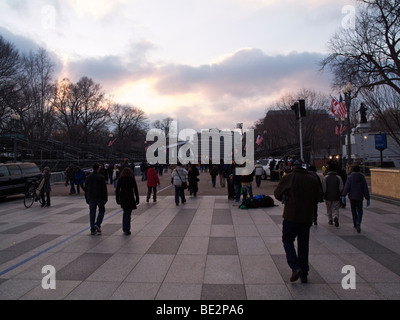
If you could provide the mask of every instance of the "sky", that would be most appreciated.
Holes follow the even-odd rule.
[[[330,38],[341,28],[348,17],[345,8],[356,4],[352,0],[111,0],[0,0],[0,35],[12,43],[23,53],[40,47],[46,49],[55,64],[55,80],[61,80],[66,77],[75,82],[85,75],[100,84],[116,103],[133,105],[143,109],[150,122],[170,117],[179,121],[179,127],[197,130],[209,128],[234,129],[237,123],[243,123],[244,128],[249,128],[259,119],[264,117],[268,108],[284,94],[297,92],[304,88],[331,95],[331,75],[327,72],[321,72],[318,64],[328,53],[327,45]]]

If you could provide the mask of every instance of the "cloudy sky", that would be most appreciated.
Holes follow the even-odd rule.
[[[179,120],[179,126],[197,130],[214,127],[231,129],[240,122],[249,127],[265,115],[266,107],[288,92],[294,93],[303,88],[311,89],[328,94],[332,94],[330,77],[329,73],[320,73],[318,63],[327,53],[327,43],[333,34],[340,29],[347,16],[342,10],[349,5],[354,5],[354,0],[80,0],[0,0],[0,34],[24,53],[40,45],[50,53],[56,64],[56,79],[68,78],[76,83],[82,76],[87,76],[103,86],[104,90],[117,102],[135,105],[145,111],[150,121],[171,117]]]

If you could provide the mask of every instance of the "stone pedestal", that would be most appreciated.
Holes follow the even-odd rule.
[[[369,123],[362,123],[358,124],[356,128],[355,133],[360,133],[362,134],[367,133],[371,131],[371,127]]]

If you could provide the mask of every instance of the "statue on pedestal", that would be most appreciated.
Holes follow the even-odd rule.
[[[368,111],[367,107],[365,107],[364,103],[361,103],[360,109],[356,112],[360,112],[360,123],[365,124],[368,122],[367,119],[367,109]]]

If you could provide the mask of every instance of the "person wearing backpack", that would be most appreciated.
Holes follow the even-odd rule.
[[[180,198],[183,205],[186,201],[184,190],[185,190],[186,178],[188,174],[187,170],[183,168],[181,163],[178,162],[177,166],[172,172],[172,176],[171,181],[172,183],[175,187],[175,202],[177,207],[179,204],[179,200]]]
[[[341,178],[337,173],[337,167],[335,163],[330,163],[328,169],[328,173],[324,178],[322,182],[322,186],[326,205],[327,209],[327,213],[330,225],[335,224],[335,227],[339,227],[339,211],[340,207],[341,193],[343,189],[343,182]]]

